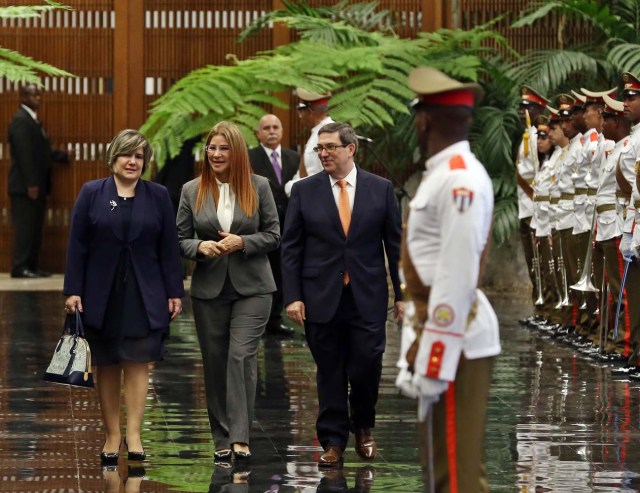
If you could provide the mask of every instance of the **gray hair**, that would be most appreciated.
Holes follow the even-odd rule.
[[[358,152],[358,141],[356,133],[354,129],[349,125],[345,123],[332,122],[327,124],[320,128],[318,135],[324,133],[338,133],[340,140],[342,144],[354,144],[355,148],[354,155]]]
[[[137,149],[142,147],[144,151],[144,157],[142,173],[146,172],[147,167],[153,156],[153,150],[150,144],[144,135],[137,131],[131,129],[127,129],[120,132],[111,142],[108,147],[106,158],[106,164],[112,171],[117,158],[121,156],[129,156]]]

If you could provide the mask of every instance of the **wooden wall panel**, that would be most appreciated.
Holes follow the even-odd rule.
[[[60,273],[64,268],[70,211],[78,191],[85,181],[106,175],[103,159],[105,145],[112,138],[113,98],[113,28],[115,19],[111,0],[65,2],[76,10],[45,13],[36,19],[0,20],[0,46],[16,50],[35,59],[42,60],[74,73],[78,78],[42,77],[43,95],[39,116],[54,146],[75,151],[76,159],[72,165],[55,165],[52,174],[52,191],[48,203],[41,260],[41,268]],[[0,78],[0,271],[9,272],[11,263],[11,228],[9,215],[10,207],[7,191],[7,178],[10,160],[7,138],[7,125],[19,106],[18,87]],[[31,4],[34,2],[20,1],[13,4]]]

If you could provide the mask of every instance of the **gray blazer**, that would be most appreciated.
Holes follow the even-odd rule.
[[[257,210],[251,217],[247,217],[236,202],[230,232],[242,237],[244,242],[244,250],[215,258],[205,257],[197,253],[199,243],[206,240],[220,241],[222,237],[218,233],[221,229],[212,195],[208,196],[203,207],[196,214],[195,207],[200,178],[189,181],[183,187],[177,217],[177,228],[182,257],[198,261],[192,279],[190,295],[197,298],[210,299],[218,296],[223,286],[228,272],[232,285],[240,295],[249,296],[274,292],[276,288],[266,253],[279,247],[280,230],[277,212],[268,180],[262,176],[252,175],[252,182],[257,192],[259,205]]]

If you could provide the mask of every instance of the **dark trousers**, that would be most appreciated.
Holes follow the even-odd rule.
[[[385,322],[368,322],[363,319],[355,303],[350,287],[346,286],[343,290],[341,302],[332,320],[328,323],[305,322],[305,334],[313,357],[317,366],[317,382],[319,405],[319,413],[316,424],[317,438],[324,449],[329,445],[336,445],[344,449],[348,441],[349,431],[364,428],[373,428],[375,424],[375,412],[382,367],[382,358],[386,343]]]
[[[43,194],[34,200],[23,194],[11,194],[10,198],[11,202],[11,216],[13,231],[12,262],[12,273],[27,269],[35,271],[39,269],[39,255],[41,246],[46,206],[46,198]]]
[[[520,219],[519,231],[528,273],[533,287],[532,292],[532,301],[536,315],[543,316],[542,310],[539,306],[535,304],[538,294],[536,290],[536,281],[533,266],[533,249],[532,236],[536,232],[530,227],[531,217]]]
[[[276,286],[276,291],[273,292],[273,296],[271,310],[267,328],[268,331],[269,326],[278,327],[282,322],[283,300],[282,280],[281,259],[281,249],[279,248],[268,253],[268,257],[273,276]]]

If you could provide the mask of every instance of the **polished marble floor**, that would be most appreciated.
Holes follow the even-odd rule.
[[[347,452],[343,471],[323,473],[315,466],[320,450],[314,436],[315,399],[314,366],[300,332],[294,340],[264,339],[260,350],[257,412],[252,449],[255,456],[248,467],[214,467],[204,397],[202,370],[190,306],[173,326],[166,359],[154,368],[145,417],[144,444],[149,456],[142,469],[121,459],[117,470],[101,471],[98,455],[103,442],[96,392],[46,384],[40,379],[61,330],[63,299],[55,279],[44,285],[29,285],[0,278],[0,318],[0,492],[282,492],[421,492],[414,431],[414,403],[397,395],[393,385],[398,347],[395,324],[390,323],[376,433],[380,453],[376,461],[368,466],[360,461],[351,447]],[[492,492],[640,492],[640,384],[611,379],[610,368],[597,365],[519,325],[515,320],[529,313],[525,298],[501,295],[492,297],[501,321],[503,352],[496,365],[487,426],[487,467]]]

